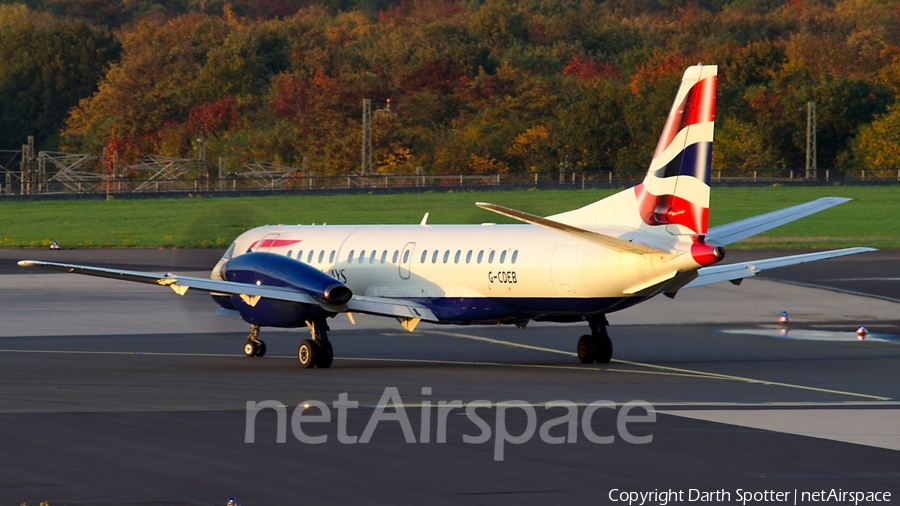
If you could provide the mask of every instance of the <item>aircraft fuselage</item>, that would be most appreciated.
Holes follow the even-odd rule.
[[[538,318],[571,322],[584,315],[606,313],[628,307],[656,294],[652,285],[641,287],[648,279],[666,281],[676,274],[701,267],[688,252],[662,255],[638,255],[620,252],[535,226],[484,224],[480,225],[308,226],[265,226],[248,231],[236,239],[232,257],[249,252],[266,252],[287,256],[314,267],[346,285],[357,295],[413,300],[431,309],[442,323],[506,323]],[[226,258],[213,270],[212,279],[222,279],[219,272]]]

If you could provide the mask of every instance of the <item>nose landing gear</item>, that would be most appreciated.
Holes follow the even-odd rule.
[[[264,342],[258,339],[259,329],[259,325],[251,324],[251,329],[243,349],[245,356],[250,357],[261,357],[265,355],[266,351],[266,346]]]

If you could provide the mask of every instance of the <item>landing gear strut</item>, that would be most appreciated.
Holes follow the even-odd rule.
[[[311,339],[306,339],[301,342],[298,351],[298,359],[302,367],[307,368],[317,367],[321,368],[329,368],[333,362],[333,348],[327,336],[327,332],[329,328],[324,318],[318,318],[306,321],[310,333]]]
[[[595,362],[603,364],[610,362],[613,351],[612,343],[607,331],[608,322],[604,314],[596,316],[591,316],[587,318],[591,331],[591,335],[584,335],[579,339],[577,347],[577,352],[580,362],[585,363],[591,363]]]
[[[259,325],[251,324],[251,329],[243,349],[245,356],[250,357],[261,357],[265,355],[266,351],[266,346],[264,342],[258,339],[259,329]]]

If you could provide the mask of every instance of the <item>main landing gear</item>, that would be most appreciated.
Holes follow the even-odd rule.
[[[334,356],[332,346],[327,336],[328,326],[324,318],[319,318],[306,321],[311,337],[302,341],[298,349],[298,359],[302,367],[307,368],[317,367],[328,368],[332,365]],[[252,357],[263,357],[266,352],[266,346],[264,342],[258,339],[259,325],[251,324],[251,329],[243,349],[245,356]]]
[[[258,339],[259,329],[259,325],[251,324],[251,329],[243,349],[245,356],[250,357],[261,357],[265,355],[266,351],[266,346],[264,342]]]
[[[301,342],[298,351],[298,359],[302,367],[307,368],[312,368],[317,366],[320,368],[328,368],[332,365],[334,356],[332,346],[327,336],[327,332],[329,328],[324,318],[318,318],[306,322],[310,332],[311,339],[306,339]]]
[[[579,339],[577,347],[577,352],[580,362],[588,364],[595,362],[603,364],[609,363],[612,357],[613,349],[612,343],[607,331],[608,322],[604,314],[596,316],[591,316],[587,318],[591,331],[591,335],[584,335]]]

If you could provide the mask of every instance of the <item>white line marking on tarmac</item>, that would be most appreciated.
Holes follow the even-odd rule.
[[[0,349],[0,353],[23,353],[46,354],[73,354],[96,355],[136,355],[159,356],[166,356],[205,357],[237,357],[242,355],[228,354],[200,353],[157,352],[150,352],[102,351],[72,350],[38,350],[16,349]],[[288,357],[292,359],[297,357]]]
[[[571,366],[462,361],[360,357],[335,357],[344,360],[415,363],[428,363],[452,365],[474,365],[592,371],[602,371],[637,374],[653,374],[711,379],[796,389],[882,401],[891,401],[891,398],[866,394],[772,381],[666,366],[614,359],[613,363],[645,368],[653,371],[635,371],[609,368],[599,369],[589,366]],[[13,353],[42,353],[98,355],[132,355],[188,357],[247,358],[234,354],[155,352],[128,352],[72,350],[40,350],[0,349],[0,352]],[[440,331],[427,331],[427,333],[442,335],[538,351],[577,357],[576,353],[466,334]],[[296,359],[296,356],[285,356],[273,355],[269,358]]]
[[[649,402],[658,412],[680,417],[682,413],[697,413],[703,411],[682,408],[799,408],[858,408],[862,407],[869,408],[889,408],[894,411],[899,411],[891,407],[900,406],[900,401],[882,402],[860,402],[856,401],[838,402],[758,402],[754,403],[704,402]],[[384,406],[390,408],[422,408],[427,406],[422,403],[411,402],[398,404],[389,403]],[[541,402],[533,402],[517,401],[536,408],[546,407],[547,403],[553,401]],[[586,407],[591,403],[580,401],[571,401],[577,407]],[[621,407],[633,401],[612,401],[616,406]],[[509,403],[509,401],[491,402],[491,407],[495,407],[499,404]],[[360,404],[361,407],[375,408],[378,404]],[[428,407],[435,408],[434,403],[429,403]],[[822,409],[818,410],[806,410],[811,412],[827,410]],[[740,412],[742,410],[731,410]],[[751,412],[755,410],[745,410]]]
[[[856,278],[841,278],[823,279],[819,281],[839,282],[850,281],[900,281],[900,277],[858,277]]]
[[[684,411],[659,411],[660,413],[705,421],[824,439],[900,451],[900,434],[896,429],[900,424],[900,409],[832,409],[800,410],[796,409],[778,410],[764,409],[766,410],[706,410]]]
[[[676,373],[698,377],[772,386],[804,390],[839,395],[864,398],[881,401],[890,401],[891,398],[866,394],[786,383],[755,379],[731,375],[643,363],[616,359],[611,360],[615,363],[647,368],[668,373]],[[502,345],[571,356],[577,356],[577,354],[560,350],[516,343],[467,334],[439,331],[428,331],[429,333],[461,338]],[[626,372],[620,370],[617,372]]]
[[[869,293],[843,289],[837,288],[832,286],[786,280],[781,279],[763,278],[770,281],[771,281],[809,288],[821,289],[839,293],[858,296],[878,299],[893,302],[900,303],[900,299],[880,295]]]

